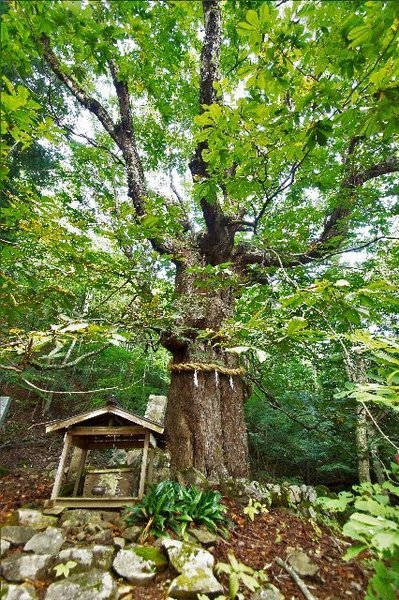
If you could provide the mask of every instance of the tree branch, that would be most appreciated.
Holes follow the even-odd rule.
[[[204,112],[204,105],[219,103],[219,98],[214,84],[218,81],[222,33],[221,0],[202,0],[205,32],[201,55],[199,103],[199,113]],[[211,201],[204,196],[200,201],[202,211],[206,226],[206,233],[199,234],[198,241],[201,249],[210,264],[217,264],[228,261],[230,258],[234,243],[234,236],[236,229],[224,214],[217,197]],[[207,164],[203,157],[203,151],[209,147],[206,140],[198,144],[189,166],[194,181],[203,178],[209,177]]]
[[[143,168],[141,162],[138,152],[133,127],[133,118],[129,93],[127,82],[122,80],[113,61],[109,61],[109,66],[118,101],[120,116],[120,121],[116,124],[115,131],[117,143],[123,154],[126,163],[127,171],[128,194],[132,201],[135,209],[138,216],[143,216],[145,212],[144,199],[147,194]]]
[[[213,84],[218,81],[219,75],[220,48],[221,46],[221,21],[220,0],[202,0],[204,15],[205,34],[201,54],[201,68],[200,72],[199,111],[200,115],[204,110],[203,105],[210,105],[218,101],[217,94]],[[208,147],[207,142],[205,141],[199,143],[196,149],[194,157],[189,166],[193,177],[207,177],[207,166],[202,156],[202,151]]]
[[[99,101],[89,95],[78,83],[73,76],[65,73],[61,67],[60,61],[52,49],[49,37],[45,34],[41,34],[40,41],[43,52],[43,56],[49,67],[58,78],[69,89],[80,104],[96,116],[113,140],[117,143],[117,139],[115,131],[115,125],[109,114],[104,108]]]
[[[90,357],[98,354],[112,345],[108,342],[99,348],[84,354],[71,361],[67,363],[43,365],[43,364],[33,360],[29,360],[27,364],[39,370],[54,370],[70,368],[75,366],[84,360]]]
[[[360,246],[343,250],[332,251],[332,241],[336,238],[338,248],[344,239],[348,226],[347,221],[352,213],[354,204],[353,196],[356,190],[369,180],[399,171],[399,161],[395,158],[390,158],[361,171],[348,175],[342,183],[342,191],[345,195],[349,194],[353,198],[345,204],[338,205],[325,221],[323,229],[318,239],[304,253],[288,256],[278,256],[271,250],[254,250],[249,244],[242,244],[237,247],[235,254],[239,267],[244,270],[250,265],[258,265],[262,267],[289,267],[307,264],[318,259],[325,259],[336,254],[352,251],[366,247],[387,236],[380,236]],[[348,154],[353,154],[357,142],[351,140]]]
[[[306,599],[307,600],[318,600],[310,591],[304,582],[294,570],[284,561],[280,558],[276,556],[275,560],[277,564],[286,570],[286,571],[291,577],[297,585]]]

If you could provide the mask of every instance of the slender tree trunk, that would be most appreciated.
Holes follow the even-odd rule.
[[[368,429],[367,414],[365,409],[362,404],[359,403],[357,407],[356,434],[356,443],[358,462],[358,473],[359,483],[371,482],[370,467],[370,458],[368,442]]]
[[[358,461],[358,475],[359,483],[364,483],[371,482],[370,455],[368,439],[368,426],[367,413],[365,407],[360,403],[356,403],[356,424],[355,428],[356,442],[356,449]],[[356,363],[346,360],[346,368],[349,380],[354,383],[363,383],[366,381],[365,366],[362,360],[359,359]]]
[[[370,449],[371,461],[373,472],[377,482],[382,485],[386,479],[384,472],[382,463],[380,459],[379,452],[379,440],[380,442],[379,434],[373,426],[370,421],[368,424],[368,435],[370,442]]]

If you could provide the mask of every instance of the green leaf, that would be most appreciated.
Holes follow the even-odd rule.
[[[361,544],[363,545],[357,545],[353,546],[347,550],[345,554],[342,556],[342,560],[349,561],[356,557],[360,553],[369,547],[365,544]]]
[[[308,323],[306,319],[302,317],[294,317],[288,322],[287,327],[287,335],[292,335],[306,328]]]
[[[261,24],[264,25],[268,24],[270,17],[270,11],[269,6],[266,2],[260,6],[259,12],[259,16]]]
[[[399,531],[382,531],[373,536],[372,541],[373,545],[377,548],[381,550],[385,550],[393,547],[394,546],[399,546]]]
[[[236,598],[239,588],[239,581],[237,573],[234,572],[229,574],[229,597],[232,599]]]
[[[260,24],[258,16],[258,13],[254,10],[252,9],[247,11],[246,15],[246,19],[249,24],[256,30],[259,29]]]
[[[68,577],[71,570],[77,566],[77,563],[74,561],[68,561],[65,563],[59,563],[61,564],[55,566],[53,569],[56,573],[56,577],[59,577],[63,575],[64,577]]]

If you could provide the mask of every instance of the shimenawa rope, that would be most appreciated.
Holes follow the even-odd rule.
[[[219,365],[215,363],[170,363],[168,367],[170,371],[179,372],[188,372],[192,371],[197,372],[216,372],[228,376],[243,376],[246,372],[245,368],[230,368]]]

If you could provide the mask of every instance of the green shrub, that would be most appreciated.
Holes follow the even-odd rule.
[[[332,512],[352,511],[342,530],[343,534],[358,542],[348,550],[344,556],[344,560],[350,560],[366,549],[374,556],[371,564],[374,573],[369,582],[365,600],[396,600],[399,587],[399,486],[392,478],[381,485],[365,483],[352,488],[355,493],[341,492],[337,499],[325,498],[319,498],[318,503],[323,509]],[[397,465],[392,465],[392,472],[389,476],[398,479],[399,471]]]
[[[184,487],[175,482],[165,481],[151,487],[148,493],[141,502],[133,507],[128,507],[125,511],[123,517],[128,524],[146,522],[141,539],[145,539],[150,532],[156,536],[164,535],[166,529],[170,529],[183,537],[189,524],[202,525],[212,531],[224,532],[227,521],[225,515],[226,509],[220,502],[221,497],[218,492],[200,490],[194,487]]]

